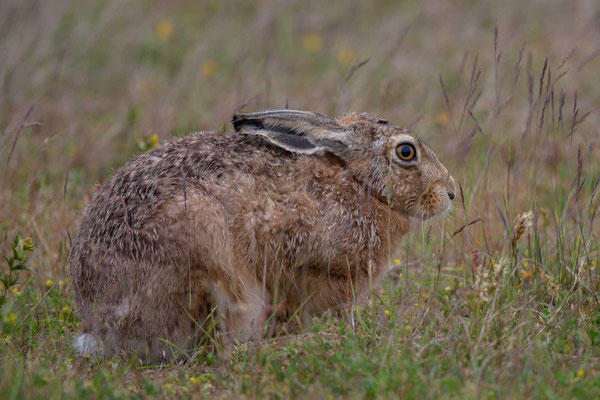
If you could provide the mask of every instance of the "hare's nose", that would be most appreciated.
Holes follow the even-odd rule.
[[[455,181],[453,177],[449,176],[448,178],[447,187],[447,193],[450,200],[454,200],[456,193],[456,185]]]

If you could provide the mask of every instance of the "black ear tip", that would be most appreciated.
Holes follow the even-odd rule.
[[[234,113],[234,114],[231,121],[233,125],[235,130],[238,131],[240,130],[244,119],[243,115],[238,113]]]
[[[240,132],[244,129],[249,130],[258,130],[264,128],[263,122],[259,119],[250,114],[240,113],[235,113],[232,118],[232,123],[236,132]]]

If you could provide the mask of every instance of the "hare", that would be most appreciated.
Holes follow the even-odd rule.
[[[83,331],[74,344],[83,356],[137,355],[145,363],[167,362],[196,347],[203,339],[210,318],[224,341],[246,341],[263,335],[265,318],[286,322],[293,316],[308,316],[345,305],[352,296],[364,296],[385,274],[403,235],[409,230],[413,219],[423,219],[448,211],[455,194],[455,182],[432,150],[411,133],[367,114],[353,113],[334,119],[310,111],[276,110],[233,115],[234,133],[202,132],[173,140],[133,159],[100,188],[82,214],[80,230],[74,241],[69,261],[77,308],[83,322]]]

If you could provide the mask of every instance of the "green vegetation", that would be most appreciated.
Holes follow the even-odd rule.
[[[0,255],[0,398],[137,398],[141,397],[212,398],[600,398],[600,228],[600,153],[598,139],[599,69],[600,5],[595,1],[407,2],[259,2],[74,1],[30,2],[2,0],[0,8]],[[390,276],[365,304],[353,304],[343,311],[315,317],[299,335],[240,346],[225,352],[199,352],[195,358],[159,368],[142,367],[134,360],[113,359],[98,361],[78,358],[70,344],[80,324],[74,309],[66,259],[79,214],[98,185],[129,158],[173,136],[206,129],[230,129],[229,119],[234,111],[289,107],[335,115],[348,111],[367,111],[412,129],[433,147],[461,186],[452,214],[424,223],[405,239],[402,260],[393,260]]]

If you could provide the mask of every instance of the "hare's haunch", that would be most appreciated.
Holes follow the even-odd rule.
[[[223,341],[248,340],[264,334],[267,318],[271,327],[288,322],[293,314],[301,318],[346,304],[353,296],[365,294],[384,274],[402,236],[409,230],[412,218],[422,219],[448,211],[455,194],[455,182],[431,149],[409,132],[364,114],[349,114],[336,120],[316,113],[287,109],[234,115],[232,133],[203,132],[171,141],[131,160],[99,190],[85,210],[70,256],[71,275],[78,310],[83,322],[83,331],[74,344],[83,355],[135,355],[148,362],[163,362],[195,348],[206,338],[206,330],[215,325]]]

